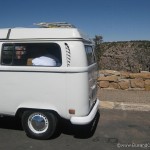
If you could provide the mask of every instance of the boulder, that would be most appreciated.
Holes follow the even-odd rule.
[[[130,83],[127,79],[127,81],[123,80],[117,83],[119,84],[119,85],[122,90],[124,90],[129,89],[130,85]]]
[[[150,85],[150,80],[145,80],[145,85]]]
[[[144,88],[144,83],[143,79],[131,79],[131,88]]]
[[[110,81],[109,88],[118,89],[120,89],[120,86],[117,84],[119,83],[111,82]]]
[[[99,85],[100,85],[101,88],[108,88],[109,86],[109,81],[100,81]]]
[[[114,82],[118,81],[118,77],[114,75],[111,76],[101,77],[100,76],[98,80],[103,81],[109,81]]]
[[[127,72],[121,72],[121,78],[129,78],[129,74],[131,73]]]
[[[149,85],[145,85],[145,89],[146,91],[150,91],[150,86]]]
[[[100,73],[105,75],[106,76],[114,75],[119,76],[120,76],[120,72],[119,71],[111,70],[101,70]]]
[[[150,91],[150,80],[145,80],[145,89],[146,91]]]
[[[139,78],[146,79],[150,79],[150,73],[130,73],[130,75],[129,75],[131,79]]]

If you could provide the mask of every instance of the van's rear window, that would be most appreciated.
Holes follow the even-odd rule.
[[[1,63],[3,65],[22,66],[54,66],[52,67],[57,66],[55,67],[61,66],[62,62],[61,49],[59,45],[55,43],[15,43],[11,44],[5,43],[7,44],[3,44],[2,48]]]

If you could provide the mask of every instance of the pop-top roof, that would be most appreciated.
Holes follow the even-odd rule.
[[[90,40],[86,35],[82,33],[76,28],[73,25],[64,23],[59,23],[55,24],[49,23],[38,23],[40,24],[36,24],[41,27],[39,28],[16,28],[4,29],[0,29],[0,39],[2,40],[6,39],[7,40],[13,39],[11,40],[20,39],[82,39],[90,41]]]
[[[7,38],[9,31],[9,29],[0,29],[0,39],[7,39],[8,37]]]

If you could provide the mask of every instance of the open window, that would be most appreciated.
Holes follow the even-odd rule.
[[[62,65],[62,63],[61,50],[59,45],[55,43],[15,43],[11,44],[5,43],[7,44],[3,44],[2,51],[1,60],[1,64],[4,65],[21,66],[54,66],[58,67]],[[49,61],[55,61],[55,65],[49,65],[51,63]],[[38,61],[42,61],[39,63],[33,63],[36,58],[36,62]],[[45,63],[44,61],[48,61]],[[46,65],[44,64],[48,64]],[[43,62],[43,65],[42,63]]]

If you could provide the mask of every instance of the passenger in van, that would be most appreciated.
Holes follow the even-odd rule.
[[[26,49],[24,46],[16,46],[15,48],[15,52],[16,58],[14,60],[14,65],[18,65],[21,66],[26,65],[27,62]]]
[[[39,58],[35,58],[32,60],[32,64],[34,65],[43,66],[57,66],[57,62],[55,57],[49,54],[46,54],[48,55],[37,57]]]
[[[38,57],[33,59],[32,61],[32,65],[43,66],[51,66],[52,67],[57,66],[58,59],[54,56],[55,55],[50,53],[52,52],[48,49],[46,48],[42,50],[41,50],[39,54],[38,53]]]
[[[22,59],[23,55],[24,57],[25,51],[25,47],[21,46],[17,46],[15,47],[16,53],[16,58],[18,59]]]

